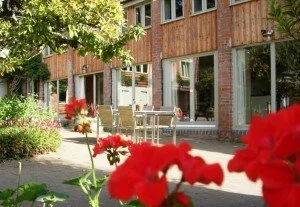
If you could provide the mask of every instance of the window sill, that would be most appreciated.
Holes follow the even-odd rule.
[[[214,11],[218,10],[216,9],[218,8],[213,8],[211,9],[199,12],[195,12],[190,15],[190,17],[191,17],[203,14],[208,13]]]
[[[232,2],[231,0],[230,5],[231,6],[233,6],[245,3],[250,2],[250,0],[243,0],[245,1],[237,2]]]
[[[161,22],[161,26],[162,25],[170,23],[184,19],[184,16],[180,17],[178,17],[178,18],[165,21]]]

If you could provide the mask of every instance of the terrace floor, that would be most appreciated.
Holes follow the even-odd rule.
[[[233,155],[234,151],[242,146],[242,144],[222,142],[209,138],[188,136],[180,136],[177,138],[178,142],[186,141],[192,145],[194,154],[199,155],[205,159],[208,163],[219,162],[222,166],[225,173],[225,179],[221,187],[212,184],[208,186],[199,185],[191,186],[185,185],[183,188],[192,198],[196,206],[207,207],[247,207],[256,206],[254,207],[265,206],[261,194],[261,183],[253,183],[248,180],[244,174],[229,173],[226,169],[226,165]],[[54,206],[62,206],[83,207],[87,206],[87,199],[78,187],[61,184],[65,180],[77,177],[84,171],[90,168],[90,161],[84,137],[78,133],[72,132],[64,128],[61,132],[63,139],[62,146],[58,152],[41,155],[31,159],[22,160],[22,172],[21,183],[30,181],[35,182],[41,182],[47,184],[48,189],[68,194],[71,197],[66,201],[60,204]],[[8,161],[0,164],[0,191],[8,187],[15,188],[17,184],[18,165],[18,161]],[[104,154],[95,158],[95,163],[98,175],[103,175],[115,169],[109,165]],[[118,202],[109,198],[107,191],[105,189],[101,196],[101,206],[109,206],[107,207],[119,206]],[[176,183],[179,178],[179,172],[176,168],[170,170],[168,177],[171,183]],[[171,137],[165,136],[161,142],[171,142]],[[90,142],[95,143],[97,138],[93,134]],[[101,136],[108,135],[103,133]]]

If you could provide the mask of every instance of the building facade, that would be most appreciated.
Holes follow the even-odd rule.
[[[265,115],[300,101],[300,73],[299,68],[300,58],[299,43],[282,37],[275,29],[274,22],[268,20],[268,0],[164,0],[156,1],[128,0],[123,3],[125,14],[129,25],[140,24],[145,28],[146,34],[136,42],[131,40],[126,47],[131,50],[134,61],[131,67],[123,67],[120,62],[114,60],[111,64],[107,65],[91,56],[80,57],[76,51],[70,50],[60,55],[50,53],[45,55],[44,60],[48,65],[51,71],[51,79],[45,87],[45,101],[57,100],[54,105],[58,107],[66,103],[69,97],[85,98],[89,103],[100,104],[111,104],[116,108],[121,105],[133,105],[137,104],[154,105],[157,109],[161,106],[175,106],[181,109],[183,113],[177,123],[178,128],[194,134],[201,133],[216,134],[222,137],[233,137],[243,134],[247,128],[253,114]]]

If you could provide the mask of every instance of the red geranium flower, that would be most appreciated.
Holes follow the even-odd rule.
[[[87,109],[87,105],[85,99],[77,99],[74,97],[73,97],[68,104],[65,105],[66,119],[72,119],[72,118],[77,116],[83,113]]]
[[[109,135],[108,137],[104,138],[99,138],[93,150],[94,152],[93,157],[95,157],[99,154],[103,153],[103,152],[111,149],[115,149],[129,147],[133,144],[133,142],[125,137],[120,135],[121,134],[117,134],[113,135]]]
[[[263,192],[264,198],[267,204],[272,207],[294,206],[298,206],[300,202],[299,196],[300,194],[300,105],[295,105],[285,109],[281,110],[277,113],[268,115],[265,119],[258,117],[254,117],[248,133],[242,140],[247,144],[245,148],[237,151],[233,159],[228,164],[228,171],[245,172],[250,180],[255,181],[261,178],[263,185]]]
[[[135,195],[141,203],[147,206],[159,206],[169,202],[175,202],[176,191],[168,195],[168,186],[166,178],[166,174],[168,170],[172,165],[177,164],[183,173],[183,178],[190,183],[200,182],[207,183],[212,181],[219,184],[223,181],[223,174],[222,170],[218,164],[211,165],[207,165],[201,157],[193,157],[188,154],[191,148],[188,144],[184,143],[177,147],[173,144],[169,144],[162,146],[153,146],[148,143],[140,143],[142,144],[132,146],[130,151],[131,155],[125,162],[112,173],[109,180],[108,187],[110,195],[115,198],[122,200],[128,200]]]
[[[187,207],[191,206],[191,202],[190,197],[188,197],[185,193],[181,192],[177,192],[175,195],[176,202],[182,206],[183,207]]]

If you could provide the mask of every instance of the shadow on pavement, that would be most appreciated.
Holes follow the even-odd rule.
[[[21,184],[29,181],[46,183],[50,190],[68,194],[70,197],[67,201],[54,206],[75,207],[87,207],[87,200],[81,191],[81,190],[76,187],[62,184],[63,181],[68,179],[77,177],[83,173],[86,169],[81,167],[68,165],[63,164],[60,160],[54,160],[32,159],[28,160],[22,160],[22,173]],[[263,206],[263,202],[260,196],[247,195],[228,192],[220,190],[207,189],[199,185],[191,187],[184,185],[181,189],[191,196],[194,202],[196,207],[200,206],[203,207],[246,207],[257,206],[255,207]],[[0,191],[6,188],[10,187],[14,188],[17,184],[17,171],[18,161],[9,161],[0,164]],[[118,202],[110,198],[106,189],[102,192],[101,199],[102,206],[112,207],[119,206]],[[98,175],[103,175],[108,172],[103,171],[97,171]],[[171,184],[171,188],[174,188],[175,184]],[[41,206],[40,204],[34,206]]]

